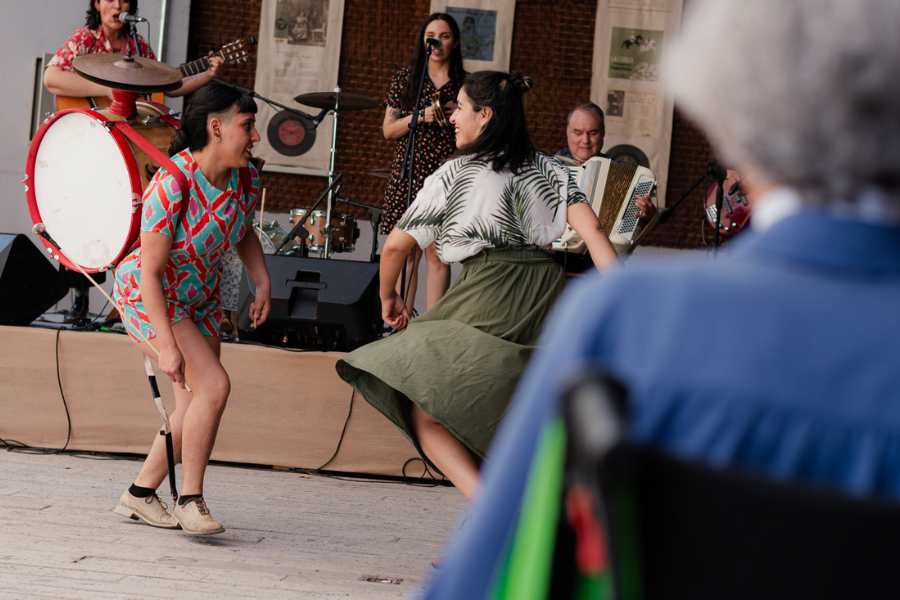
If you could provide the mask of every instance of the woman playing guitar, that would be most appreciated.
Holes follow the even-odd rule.
[[[91,97],[111,97],[111,89],[80,77],[72,69],[72,62],[75,57],[86,54],[105,53],[125,53],[130,51],[133,55],[156,59],[148,43],[136,33],[133,40],[127,33],[128,25],[121,23],[118,16],[122,13],[136,14],[139,0],[89,0],[89,8],[86,15],[86,25],[74,32],[46,66],[44,76],[44,84],[50,92],[58,96]],[[210,68],[206,71],[184,79],[182,87],[168,94],[171,96],[183,96],[210,82],[216,75],[217,70],[223,61],[222,57],[209,58]]]

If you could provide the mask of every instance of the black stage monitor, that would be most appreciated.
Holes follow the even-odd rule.
[[[26,235],[0,233],[0,325],[27,325],[53,306],[67,294],[69,289],[65,279]]]
[[[271,281],[272,291],[271,311],[266,323],[256,329],[252,328],[248,309],[255,300],[256,286],[250,281],[246,269],[242,272],[237,323],[240,339],[260,342],[268,345],[315,350],[349,351],[379,338],[383,327],[379,295],[379,267],[377,263],[267,255],[265,257]]]

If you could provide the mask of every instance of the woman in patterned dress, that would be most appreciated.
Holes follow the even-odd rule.
[[[446,115],[456,108],[456,97],[465,77],[461,52],[459,46],[459,28],[452,16],[442,13],[436,13],[429,16],[421,26],[410,65],[400,70],[394,75],[385,101],[386,111],[382,130],[386,139],[397,139],[395,155],[384,200],[384,211],[381,233],[389,235],[407,207],[408,171],[402,180],[400,174],[407,146],[409,127],[423,71],[426,67],[425,38],[440,39],[442,47],[433,49],[428,63],[420,108],[415,151],[412,198],[415,199],[426,177],[432,174],[456,149],[453,132],[449,127],[442,127],[437,121],[430,99],[440,91]],[[439,259],[433,245],[424,250],[427,265],[426,280],[426,307],[429,308],[444,295],[450,283],[450,268]],[[416,252],[410,256],[407,266],[408,297],[412,306],[416,295],[418,267],[423,251],[416,247]]]
[[[72,62],[77,56],[100,53],[125,53],[130,51],[134,55],[156,60],[155,55],[149,45],[140,35],[136,35],[137,45],[127,34],[128,25],[121,23],[118,16],[122,13],[136,14],[138,10],[138,0],[89,0],[85,27],[75,31],[57,52],[45,68],[43,81],[46,87],[52,94],[76,97],[112,97],[112,89],[84,79],[73,71]],[[221,57],[212,57],[210,61],[210,68],[206,71],[184,79],[182,87],[167,94],[172,97],[189,94],[212,80],[223,61]]]
[[[116,267],[114,292],[126,329],[143,353],[155,359],[157,354],[139,337],[138,330],[159,349],[158,367],[172,379],[177,405],[170,419],[176,462],[183,461],[183,485],[180,499],[169,516],[155,492],[167,474],[164,438],[157,435],[135,483],[123,495],[114,512],[158,527],[179,528],[194,535],[220,534],[225,529],[212,518],[203,498],[204,475],[230,389],[229,377],[220,363],[220,327],[224,314],[219,302],[220,257],[233,245],[257,288],[256,302],[250,307],[250,318],[258,325],[266,321],[270,305],[270,283],[260,243],[251,226],[259,185],[259,174],[249,162],[253,145],[260,139],[255,127],[256,104],[252,98],[229,87],[212,84],[193,94],[183,115],[181,127],[170,149],[173,162],[183,173],[191,189],[186,198],[176,179],[161,168],[144,193],[140,245]],[[185,381],[193,390],[185,390]]]
[[[477,484],[478,461],[483,458],[549,310],[564,284],[562,268],[553,261],[548,246],[564,232],[567,220],[586,243],[598,269],[619,264],[616,254],[586,199],[564,166],[534,149],[525,123],[522,98],[531,88],[531,80],[518,74],[484,71],[469,75],[458,97],[458,107],[450,119],[455,126],[457,154],[426,180],[414,204],[389,235],[381,256],[381,298],[385,322],[404,331],[350,353],[337,363],[338,374],[399,427],[425,457],[450,479],[468,500],[472,498]],[[445,296],[422,316],[410,321],[409,310],[394,288],[407,253],[415,246],[433,245],[444,262],[463,262],[464,270]]]

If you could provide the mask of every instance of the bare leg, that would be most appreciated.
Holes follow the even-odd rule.
[[[412,425],[420,445],[425,454],[451,481],[470,503],[473,499],[478,483],[478,465],[476,457],[464,444],[442,425],[413,404],[411,415]]]
[[[422,251],[417,245],[407,258],[406,267],[406,281],[408,288],[408,294],[404,295],[404,290],[401,289],[401,279],[398,279],[396,288],[399,295],[407,299],[406,304],[411,314],[413,309],[417,290],[418,274],[418,267],[422,257]]]
[[[183,319],[173,326],[176,341],[185,359],[185,378],[194,390],[192,394],[175,385],[176,411],[170,417],[176,462],[183,458],[183,479],[182,494],[202,494],[204,473],[214,444],[220,420],[230,389],[230,382],[219,360],[220,340],[202,335],[193,322]],[[137,485],[154,489],[160,485],[167,475],[167,467],[164,440],[158,434],[136,481]],[[145,344],[138,344],[145,353],[153,353]]]
[[[426,275],[426,309],[430,309],[434,304],[442,298],[449,288],[451,275],[450,266],[441,261],[435,247],[432,243],[425,251],[425,255],[427,268]]]

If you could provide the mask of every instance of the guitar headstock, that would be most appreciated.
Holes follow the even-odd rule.
[[[248,49],[256,45],[257,41],[255,37],[249,37],[236,40],[225,45],[217,54],[221,56],[228,64],[236,64],[246,62],[252,55],[252,51]]]

